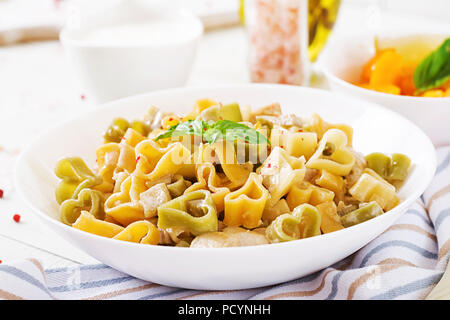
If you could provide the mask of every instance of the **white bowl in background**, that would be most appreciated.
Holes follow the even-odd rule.
[[[254,84],[182,88],[159,91],[118,100],[97,108],[79,117],[52,128],[32,142],[20,155],[15,170],[15,184],[20,195],[42,221],[76,246],[107,265],[138,278],[170,286],[198,289],[242,289],[271,285],[295,279],[322,269],[352,254],[383,232],[420,196],[431,181],[436,167],[435,150],[428,137],[415,125],[394,112],[374,104],[323,90],[284,85]],[[391,153],[396,152],[403,153],[410,157],[414,167],[403,187],[399,190],[400,204],[388,212],[369,221],[335,232],[310,238],[283,243],[246,247],[214,248],[190,248],[144,245],[105,238],[70,227],[59,221],[54,192],[59,179],[54,175],[54,166],[61,157],[81,156],[92,169],[95,163],[95,150],[102,142],[102,133],[114,117],[120,116],[130,119],[137,119],[152,105],[182,114],[189,112],[197,99],[206,97],[225,103],[236,102],[256,108],[276,102],[281,104],[283,112],[307,116],[318,113],[328,122],[347,123],[354,128],[354,148],[364,154],[376,151]]]
[[[336,38],[328,44],[326,51],[318,63],[318,69],[324,73],[328,81],[331,90],[347,94],[385,106],[409,119],[419,126],[431,139],[435,146],[450,145],[450,97],[438,98],[433,98],[402,96],[388,94],[366,89],[353,84],[359,82],[363,66],[374,56],[375,52],[374,37],[371,36],[359,34],[357,35]],[[398,35],[385,33],[379,36],[381,40],[386,37],[385,41],[394,44],[396,36],[401,41],[412,35]],[[439,39],[445,40],[445,36],[436,34],[427,34],[425,35],[417,35],[417,37],[432,37],[438,46],[441,42]]]
[[[187,82],[195,57],[198,44],[203,32],[203,25],[199,18],[185,11],[171,10],[163,10],[156,8],[138,7],[127,5],[95,17],[87,22],[83,22],[83,28],[63,28],[60,34],[60,40],[87,96],[96,103],[100,103],[128,96],[155,90],[182,86]]]

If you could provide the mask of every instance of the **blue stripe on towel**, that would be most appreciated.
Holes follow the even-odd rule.
[[[391,247],[398,246],[410,249],[418,253],[424,257],[431,259],[437,259],[438,255],[420,247],[409,242],[398,240],[393,240],[381,244],[377,246],[366,254],[361,263],[359,267],[360,268],[364,267],[370,258],[372,256],[379,251],[388,247]]]
[[[49,290],[53,292],[62,292],[73,291],[74,289],[78,290],[79,289],[86,289],[103,287],[132,280],[135,280],[135,278],[131,276],[127,276],[125,277],[124,277],[95,281],[81,283],[74,285],[67,285],[55,287],[50,287]]]
[[[427,278],[415,281],[409,283],[392,289],[384,293],[375,296],[370,298],[372,300],[376,300],[393,299],[402,295],[426,288],[437,283],[441,279],[443,272],[440,273]]]
[[[0,271],[10,274],[22,280],[35,286],[43,291],[53,298],[50,292],[49,291],[39,280],[25,272],[12,266],[5,265],[0,267]]]

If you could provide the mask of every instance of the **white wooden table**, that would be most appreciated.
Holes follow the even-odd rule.
[[[0,260],[6,263],[16,259],[35,258],[40,260],[45,268],[94,263],[98,261],[74,247],[41,223],[23,203],[14,190],[12,179],[13,169],[16,157],[29,140],[47,127],[86,111],[94,107],[88,96],[82,99],[83,93],[77,83],[65,58],[63,50],[58,42],[44,42],[31,44],[0,48],[0,189],[4,189],[4,198],[0,200]],[[207,32],[200,45],[192,73],[187,85],[204,85],[218,83],[248,83],[247,60],[247,41],[245,30],[239,26]],[[344,6],[334,36],[356,30],[361,31],[364,27],[373,28],[379,22],[385,27],[402,25],[422,29],[439,26],[450,30],[448,22],[434,20],[430,21],[420,17],[412,18],[396,14],[395,19],[386,15],[381,21],[374,18],[375,25],[367,25],[366,21],[370,15],[370,11],[352,6]],[[22,215],[19,224],[12,219],[15,213]]]

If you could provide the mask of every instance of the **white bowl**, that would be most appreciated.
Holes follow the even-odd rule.
[[[366,35],[356,35],[349,37],[340,37],[329,43],[326,52],[320,60],[319,64],[319,68],[326,76],[330,86],[331,90],[347,94],[385,106],[399,113],[417,124],[431,139],[435,146],[441,146],[450,144],[450,98],[430,98],[420,97],[400,96],[378,92],[362,88],[353,84],[351,84],[359,81],[364,64],[375,54],[374,37]],[[433,34],[429,36],[437,37],[438,35]],[[389,39],[390,43],[396,42]],[[403,37],[398,35],[399,39]]]
[[[154,90],[183,86],[187,82],[195,57],[198,44],[203,32],[203,25],[198,17],[183,11],[164,11],[147,9],[140,12],[134,12],[132,6],[127,6],[128,11],[120,15],[101,20],[94,20],[98,23],[87,23],[81,28],[64,28],[60,34],[60,40],[84,91],[91,101],[102,103],[108,101]],[[155,38],[159,38],[157,42],[146,40],[144,32],[142,39],[136,39],[136,32],[129,35],[122,30],[115,30],[124,37],[121,41],[109,38],[113,32],[105,35],[105,27],[122,27],[127,24],[129,29],[139,23],[144,24],[149,22],[171,31],[171,35],[163,36],[159,32],[152,33]],[[97,39],[88,36],[96,31]]]
[[[432,144],[425,134],[414,124],[393,112],[377,105],[322,90],[284,85],[248,84],[195,88],[181,88],[150,93],[108,103],[81,116],[47,131],[30,144],[23,152],[18,160],[15,172],[16,188],[23,199],[46,224],[75,245],[102,262],[135,277],[170,286],[198,289],[242,289],[270,285],[287,281],[306,275],[326,267],[352,254],[384,231],[421,195],[433,177],[436,166],[435,151]],[[102,142],[102,133],[114,117],[121,116],[131,119],[141,116],[151,104],[166,110],[184,114],[190,110],[196,99],[208,97],[224,103],[234,102],[259,107],[278,101],[284,112],[307,116],[317,112],[328,121],[346,123],[354,127],[354,148],[365,154],[376,151],[389,153],[398,152],[409,155],[415,168],[399,192],[401,203],[391,211],[364,223],[339,231],[315,237],[285,243],[246,247],[220,248],[187,248],[145,245],[110,239],[84,232],[61,223],[58,218],[58,206],[54,197],[54,191],[59,179],[53,174],[54,166],[58,159],[67,156],[81,156],[91,168],[95,163],[95,150]]]

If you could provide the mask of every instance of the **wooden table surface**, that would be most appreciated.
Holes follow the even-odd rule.
[[[26,258],[38,258],[45,268],[49,268],[82,264],[98,263],[95,259],[74,247],[39,221],[32,211],[25,206],[14,190],[12,179],[15,161],[22,148],[34,137],[46,128],[95,107],[90,101],[89,96],[85,96],[72,73],[59,41],[34,43],[8,47],[0,47],[0,189],[4,190],[4,195],[0,202],[0,259],[3,263]],[[245,30],[239,26],[207,32],[203,37],[187,86],[225,83],[244,83],[249,81],[247,69],[247,40]],[[342,34],[361,29],[368,17],[369,12],[365,9],[344,6],[333,36],[337,38]],[[384,27],[403,25],[419,30],[434,27],[450,29],[449,22],[395,15],[395,17],[384,17],[382,23]],[[14,214],[20,214],[21,218],[19,224],[13,220]],[[322,81],[315,85],[326,86]]]

